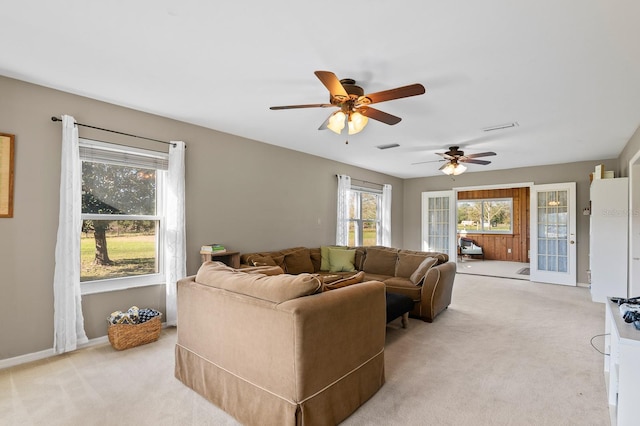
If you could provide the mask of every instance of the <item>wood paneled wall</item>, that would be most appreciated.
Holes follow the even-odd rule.
[[[458,200],[488,199],[497,198],[513,198],[513,234],[467,234],[467,237],[473,239],[477,245],[482,247],[485,255],[485,259],[521,262],[529,262],[528,254],[529,248],[529,236],[530,222],[529,199],[530,195],[528,186],[523,188],[511,188],[473,191],[462,191],[458,192]]]

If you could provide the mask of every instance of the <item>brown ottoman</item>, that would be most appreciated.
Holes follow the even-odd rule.
[[[386,322],[388,323],[401,316],[402,316],[401,322],[403,329],[407,327],[409,312],[414,308],[414,301],[408,296],[400,294],[386,292]]]

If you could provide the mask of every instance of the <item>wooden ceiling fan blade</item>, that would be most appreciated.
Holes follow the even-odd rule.
[[[419,84],[410,85],[384,91],[363,95],[370,100],[370,104],[408,97],[424,94],[426,90],[423,85]]]
[[[486,165],[490,164],[492,162],[484,160],[480,160],[465,158],[460,158],[458,161],[460,162],[477,164]]]
[[[446,167],[451,163],[447,162],[441,166],[438,170],[442,170],[446,168]]]
[[[455,157],[450,155],[446,153],[436,153],[436,155],[439,155],[445,158],[446,159],[451,160],[455,158]]]
[[[480,157],[493,156],[498,155],[494,152],[482,152],[484,153],[480,153],[465,155],[466,158],[476,158]]]
[[[436,162],[440,162],[445,160],[431,160],[429,161],[424,161],[411,163],[411,165],[417,165],[431,163]]]
[[[269,108],[272,110],[279,110],[290,109],[311,108],[318,108],[335,107],[335,105],[329,104],[307,104],[305,105],[299,105],[277,106],[273,106]]]
[[[321,125],[318,129],[319,130],[324,130],[328,129],[328,125],[331,117],[333,115],[329,115],[327,118]]]
[[[329,71],[315,71],[314,73],[320,80],[323,84],[329,91],[332,97],[342,97],[346,99],[349,95],[338,79],[335,74]]]
[[[401,118],[373,108],[367,107],[361,107],[356,110],[367,117],[384,123],[390,125],[394,125],[400,122]]]

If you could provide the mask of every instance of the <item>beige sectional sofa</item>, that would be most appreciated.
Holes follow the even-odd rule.
[[[385,304],[385,289],[383,282],[371,281],[323,292],[319,275],[302,273],[298,275],[283,274],[280,267],[254,268],[235,270],[218,262],[205,262],[197,274],[178,281],[178,322],[175,375],[178,379],[246,425],[335,425],[342,421],[373,395],[384,384]]]
[[[241,254],[241,266],[279,266],[289,274],[312,273],[325,277],[351,275],[358,271],[364,271],[366,280],[375,280],[383,282],[388,292],[403,294],[412,298],[416,304],[409,315],[430,322],[450,304],[456,269],[455,263],[449,261],[448,257],[445,253],[416,251],[380,246],[368,246],[348,247],[325,246],[317,248],[297,247],[276,251],[245,253]],[[432,258],[431,265],[425,265],[426,258]],[[334,256],[336,261],[332,263]]]

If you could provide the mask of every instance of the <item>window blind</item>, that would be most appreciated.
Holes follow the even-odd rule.
[[[159,152],[129,147],[122,147],[118,145],[102,142],[84,139],[80,139],[79,150],[80,159],[83,161],[97,162],[139,168],[161,170],[168,170],[168,154]]]

